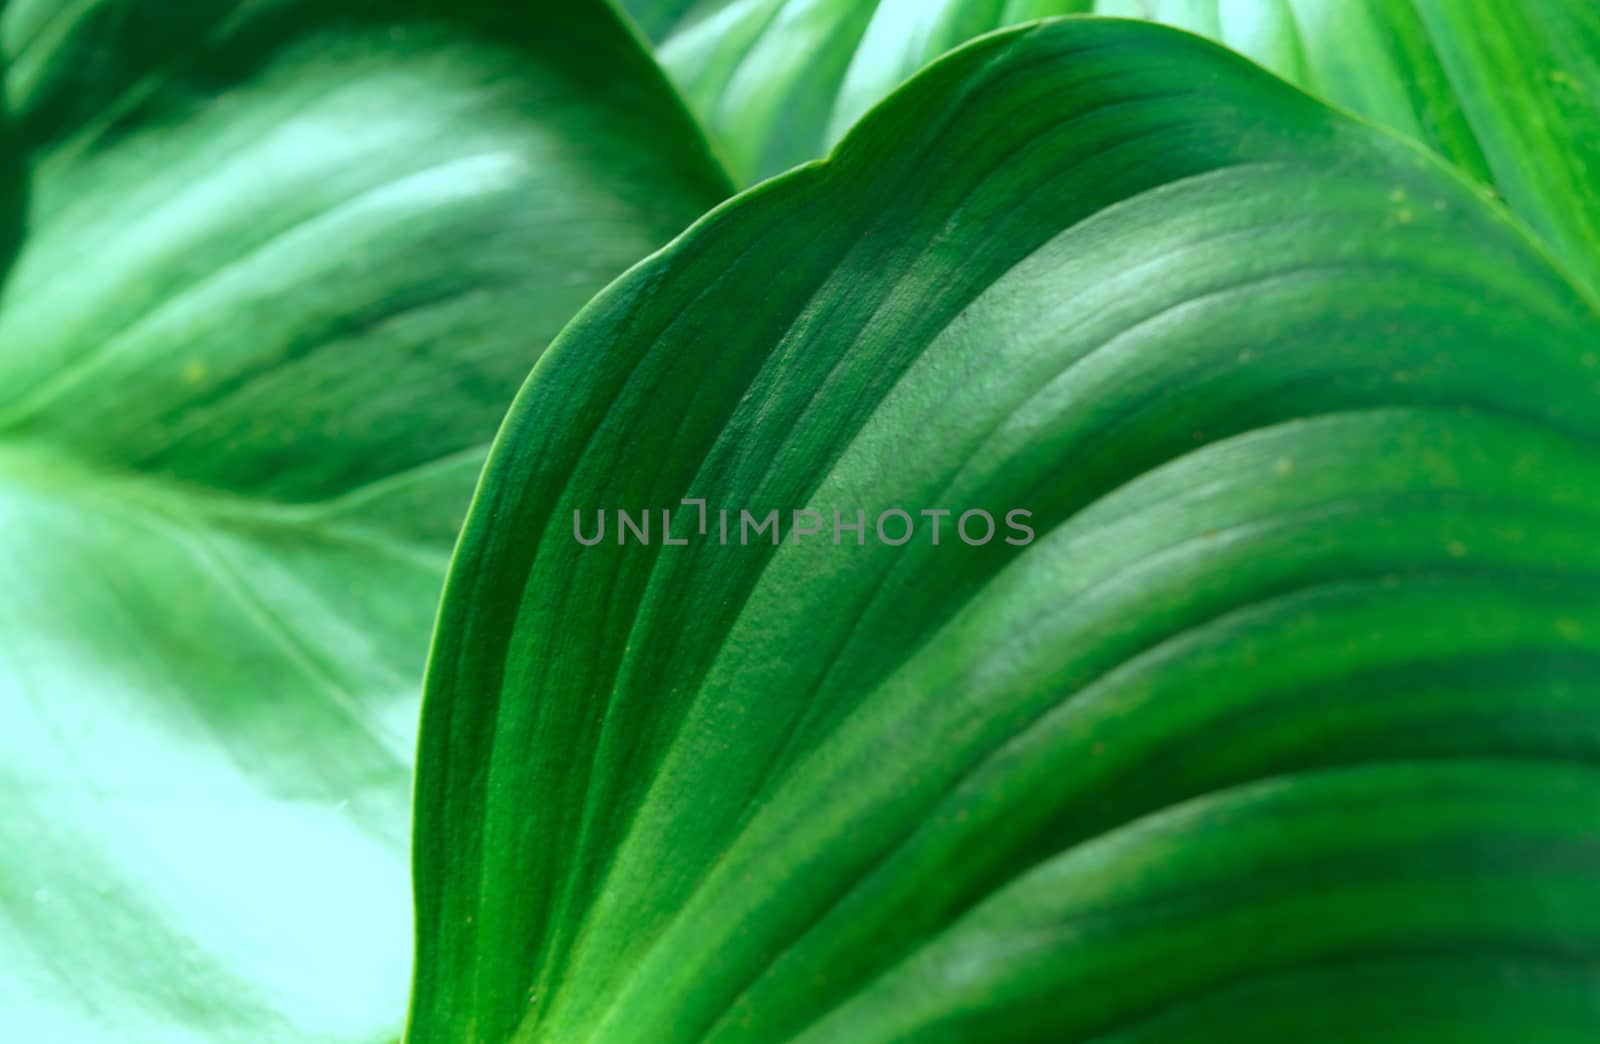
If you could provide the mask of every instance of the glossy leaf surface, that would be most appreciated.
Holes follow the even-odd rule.
[[[0,1039],[47,1042],[371,1041],[399,1036],[410,964],[408,818],[420,674],[444,568],[488,441],[532,361],[589,295],[717,202],[725,187],[682,108],[616,16],[600,4],[214,2],[13,0],[0,23],[11,103],[32,172],[30,230],[0,308],[0,855]]]
[[[1593,300],[1507,211],[1418,145],[1332,110],[1195,36],[1134,22],[1069,19],[984,38],[943,59],[872,112],[830,158],[744,194],[599,296],[539,363],[493,453],[453,569],[429,674],[418,796],[419,967],[411,1033],[416,1043],[1320,1040],[1586,1040],[1600,1030],[1595,984],[1600,642],[1600,454],[1600,318]],[[953,528],[962,512],[1030,510],[1034,542],[966,541]],[[718,510],[782,513],[783,542],[720,537]],[[576,537],[616,510],[652,512],[653,542],[611,531],[592,548]],[[874,520],[898,507],[919,523],[908,544],[875,533]],[[793,509],[816,510],[825,534],[792,540]],[[952,511],[934,545],[926,510]]]
[[[1590,289],[1600,289],[1600,190],[1592,173],[1600,164],[1600,7],[1585,0],[1059,0],[698,0],[627,0],[626,5],[659,42],[660,57],[718,140],[736,176],[751,182],[823,155],[861,115],[932,58],[982,33],[1044,16],[1088,13],[1152,19],[1217,39],[1315,94],[1430,145],[1501,196],[1530,223]]]

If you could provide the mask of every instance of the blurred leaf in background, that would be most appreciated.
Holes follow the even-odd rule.
[[[492,455],[447,586],[425,705],[417,807],[419,950],[412,1041],[691,1044],[1100,1041],[1579,1042],[1600,1037],[1600,770],[1600,353],[1587,239],[1541,241],[1537,193],[1514,214],[1414,141],[1332,109],[1201,38],[1141,22],[1068,19],[989,36],[943,58],[871,112],[830,158],[746,192],[606,290],[542,359]],[[1579,167],[1595,127],[1533,74],[1561,63],[1564,42],[1527,35],[1492,38],[1517,57],[1512,99],[1471,105],[1477,142],[1533,143],[1521,162],[1553,186]],[[677,508],[685,497],[732,511],[865,515],[864,534],[726,545],[679,508],[679,546],[576,542],[575,512]],[[900,547],[871,533],[881,511],[1031,509],[1039,538],[1028,546],[919,537]],[[1575,230],[1594,223],[1587,183],[1559,201]],[[1465,54],[1484,27],[1460,21],[1437,48]]]
[[[444,567],[488,442],[533,360],[592,293],[721,199],[728,186],[680,103],[612,11],[596,0],[554,6],[463,0],[12,1],[0,23],[9,98],[33,182],[28,235],[0,308],[0,1039],[22,1042],[380,1041],[399,1035],[411,958],[408,864],[410,782],[421,669]]]

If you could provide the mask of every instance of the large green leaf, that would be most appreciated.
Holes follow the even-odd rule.
[[[411,957],[408,876],[410,777],[422,663],[446,560],[489,439],[533,359],[590,294],[717,202],[726,188],[680,104],[613,13],[596,1],[545,8],[485,0],[202,2],[12,0],[0,29],[11,66],[8,88],[33,167],[32,227],[0,313],[0,879],[0,1039],[20,1041],[368,1041],[399,1034]]]
[[[428,679],[417,804],[418,967],[413,1042],[1128,1041],[1584,1041],[1600,1032],[1600,832],[1600,598],[1600,312],[1507,212],[1420,146],[1334,112],[1198,37],[1133,22],[1071,19],[986,37],[945,58],[875,110],[832,156],[740,196],[599,296],[538,364],[492,454],[451,573]],[[1030,509],[1037,541],[969,544],[918,512]],[[616,530],[589,547],[596,510],[652,511],[652,542]],[[784,513],[783,545],[738,539],[739,510]],[[790,510],[817,510],[825,535],[793,540]],[[863,511],[866,542],[832,524]],[[684,545],[663,546],[661,510]]]
[[[929,60],[978,34],[1040,16],[1089,12],[1155,19],[1216,38],[1314,93],[1424,141],[1504,196],[1595,290],[1600,282],[1600,186],[1592,173],[1600,163],[1600,6],[1586,0],[1061,0],[627,0],[626,5],[660,42],[660,56],[713,132],[738,177],[750,182],[823,155],[863,113]]]

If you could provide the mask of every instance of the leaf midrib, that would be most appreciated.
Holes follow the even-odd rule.
[[[248,496],[186,482],[177,478],[89,461],[40,441],[0,442],[0,491],[18,490],[58,502],[78,500],[84,510],[95,510],[94,500],[112,495],[150,514],[193,528],[259,534],[277,532],[352,547],[441,574],[448,563],[450,549],[401,538],[364,525],[338,521],[337,509],[359,501],[377,488],[405,481],[409,476],[479,451],[476,447],[422,464],[320,502],[299,504]]]

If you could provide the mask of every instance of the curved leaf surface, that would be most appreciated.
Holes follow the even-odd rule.
[[[1405,139],[1344,117],[1202,39],[1136,22],[1070,19],[985,37],[938,62],[865,119],[832,156],[737,198],[599,296],[539,363],[494,450],[455,560],[429,671],[417,804],[418,967],[411,1040],[579,1042],[1349,1040],[1352,1020],[1407,1014],[1359,1039],[1488,1041],[1518,1017],[1539,1041],[1582,1040],[1600,1027],[1592,986],[1600,936],[1595,910],[1600,573],[1600,314],[1522,227],[1459,174]],[[979,509],[999,520],[1024,508],[1036,540],[1003,528],[986,541]],[[616,510],[650,513],[653,541],[616,527]],[[776,509],[783,542],[742,528]]]
[[[736,181],[755,182],[823,155],[861,114],[932,58],[986,31],[1040,17],[1093,11],[1094,0],[898,0],[795,2],[788,0],[620,0],[622,5],[657,45],[659,58],[711,133]]]
[[[726,190],[687,114],[614,14],[597,2],[551,9],[488,3],[15,1],[0,22],[20,134],[32,153],[32,227],[0,312],[0,790],[0,1038],[22,1041],[370,1041],[398,1035],[411,957],[407,866],[410,781],[421,666],[446,561],[489,440],[531,362],[591,293],[688,224]]]
[[[1590,172],[1600,166],[1600,7],[1582,0],[1532,0],[1514,5],[1485,0],[1257,0],[1242,5],[1208,0],[1099,0],[1102,13],[1151,17],[1219,39],[1310,91],[1425,142],[1494,191],[1536,230],[1591,292],[1600,289],[1600,187]]]
[[[872,3],[783,0],[702,0],[698,3],[629,0],[627,5],[659,41],[662,60],[717,138],[737,177],[751,182],[823,155],[860,116],[930,59],[984,32],[1048,15],[1088,13],[1153,19],[1217,39],[1313,93],[1423,141],[1497,192],[1543,236],[1590,288],[1600,290],[1600,190],[1591,174],[1600,165],[1600,7],[1582,0],[1296,0],[883,0]]]

